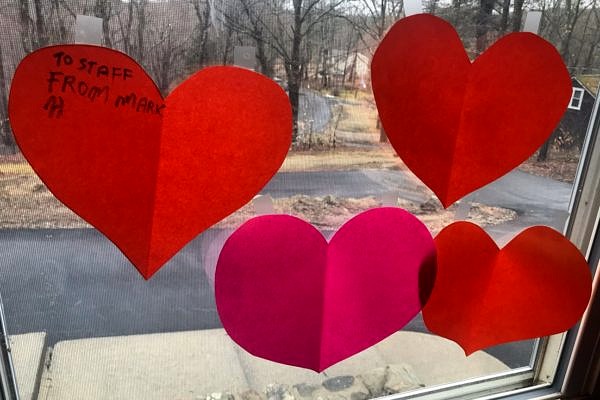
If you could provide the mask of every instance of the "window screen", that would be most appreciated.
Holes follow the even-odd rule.
[[[406,392],[530,367],[536,357],[536,339],[491,347],[467,357],[456,344],[429,333],[420,314],[397,334],[319,374],[258,359],[237,346],[222,328],[216,309],[213,290],[216,259],[224,240],[241,223],[271,207],[269,199],[248,204],[192,240],[150,280],[145,281],[111,242],[55,199],[25,161],[14,141],[7,115],[7,101],[14,69],[25,55],[43,46],[74,42],[76,15],[102,17],[101,44],[128,53],[144,67],[165,96],[197,70],[210,65],[237,64],[254,69],[276,81],[288,93],[294,112],[293,145],[281,169],[260,193],[272,199],[273,212],[301,216],[329,238],[345,221],[364,210],[386,204],[404,207],[425,223],[434,235],[453,221],[463,219],[478,223],[502,246],[528,225],[546,225],[563,231],[577,167],[600,77],[597,66],[599,34],[596,4],[548,2],[533,6],[544,9],[539,34],[557,47],[573,78],[587,89],[572,99],[578,110],[568,110],[548,141],[525,164],[445,210],[433,194],[410,172],[394,152],[379,121],[371,89],[370,61],[376,46],[393,22],[404,16],[402,1],[268,0],[89,0],[13,0],[0,3],[0,292],[14,345],[17,380],[24,398],[55,399],[297,399],[319,398],[359,400]],[[454,24],[472,60],[505,33],[520,30],[527,14],[523,2],[426,1],[424,8]],[[110,141],[96,150],[111,158]]]

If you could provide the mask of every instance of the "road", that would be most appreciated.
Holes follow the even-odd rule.
[[[300,94],[299,107],[299,120],[307,125],[312,123],[312,129],[313,133],[318,133],[325,129],[331,118],[331,112],[330,101],[335,101],[324,97],[313,91],[303,89]]]
[[[511,209],[518,213],[518,219],[489,229],[489,233],[497,239],[502,240],[525,227],[533,225],[548,225],[561,231],[568,215],[568,205],[571,193],[571,185],[569,184],[515,170],[502,178],[464,198],[461,202],[476,202]],[[422,202],[428,200],[419,188],[423,186],[402,171],[384,170],[363,170],[357,171],[323,172],[297,173],[278,173],[265,188],[262,192],[276,198],[304,194],[314,196],[323,196],[329,194],[342,197],[378,196],[391,191],[397,192],[399,197],[416,202]]]
[[[220,230],[209,230],[191,242],[147,283],[111,243],[96,231],[91,229],[43,230],[0,230],[0,292],[3,297],[10,332],[15,334],[36,331],[47,331],[50,344],[68,339],[201,329],[220,327],[213,296],[211,278],[219,243],[228,233]],[[474,194],[468,199],[515,209],[520,215],[516,222],[495,228],[495,234],[500,237],[520,229],[525,224],[549,224],[558,228],[564,220],[569,196],[569,185],[519,172],[514,172]],[[279,173],[263,191],[277,198],[297,194],[323,195],[328,194],[357,197],[382,194],[397,189],[403,197],[416,201],[424,199],[410,189],[416,185],[400,171],[355,171],[341,172]],[[527,364],[532,342],[521,342],[487,350],[513,368]],[[418,331],[427,331],[418,316],[406,329]]]

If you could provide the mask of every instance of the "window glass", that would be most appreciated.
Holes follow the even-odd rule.
[[[578,110],[581,108],[581,104],[583,99],[584,89],[578,88],[573,88],[572,96],[570,101],[569,108],[573,109]]]
[[[125,52],[144,66],[164,96],[202,66],[215,65],[248,62],[247,54],[255,54],[254,70],[274,79],[298,105],[294,143],[280,171],[261,193],[273,197],[274,212],[291,214],[309,221],[328,237],[347,220],[361,211],[392,202],[416,215],[435,234],[453,221],[467,219],[483,227],[502,246],[521,230],[532,225],[546,225],[563,231],[576,170],[600,79],[598,64],[600,36],[596,3],[544,1],[531,7],[545,10],[539,34],[556,46],[572,76],[586,88],[574,88],[568,111],[546,143],[518,168],[446,209],[397,157],[380,123],[371,90],[370,63],[374,50],[393,22],[404,16],[401,0],[212,0],[68,0],[62,1],[22,0],[0,2],[0,287],[8,328],[17,350],[14,354],[20,391],[49,399],[204,399],[283,400],[317,398],[362,400],[530,367],[536,356],[536,339],[490,347],[467,357],[455,343],[429,333],[420,314],[399,332],[371,348],[319,374],[258,359],[237,346],[222,329],[214,301],[214,271],[220,245],[237,226],[262,212],[250,203],[195,238],[149,281],[145,281],[111,242],[55,199],[24,159],[14,141],[7,115],[7,100],[15,68],[25,55],[45,45],[73,42],[75,15],[84,14],[103,18],[101,44]],[[456,1],[442,2],[425,1],[425,10],[454,24],[472,60],[502,35],[520,30],[526,15],[525,2]],[[109,142],[97,150],[111,155]]]

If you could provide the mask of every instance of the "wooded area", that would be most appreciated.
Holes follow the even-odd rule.
[[[403,14],[403,0],[82,0],[0,0],[0,24],[2,35],[0,46],[0,141],[4,152],[16,151],[7,117],[7,101],[11,78],[18,63],[27,53],[46,45],[73,42],[75,17],[78,13],[103,18],[103,45],[124,51],[145,67],[165,95],[190,74],[203,66],[232,63],[234,46],[255,46],[259,72],[282,81],[288,90],[294,116],[294,140],[298,134],[298,114],[300,89],[308,85],[312,88],[368,87],[368,82],[357,79],[357,60],[361,57],[369,59],[388,27]],[[572,74],[594,74],[599,72],[600,16],[596,0],[447,0],[431,0],[424,3],[425,10],[445,18],[457,28],[471,56],[475,57],[500,36],[508,32],[520,30],[527,9],[544,11],[539,34],[556,45]]]

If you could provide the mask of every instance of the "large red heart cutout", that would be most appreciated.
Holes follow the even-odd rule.
[[[265,185],[281,166],[291,142],[291,109],[286,93],[272,80],[251,71],[234,67],[212,67],[199,71],[181,84],[165,99],[142,67],[125,54],[111,49],[86,45],[62,45],[40,49],[29,55],[19,65],[14,76],[10,93],[9,116],[18,145],[33,168],[56,197],[113,241],[146,279],[152,275],[190,240],[249,201]]]
[[[399,330],[419,312],[429,295],[435,272],[435,247],[430,233],[420,221],[409,213],[399,208],[378,208],[361,213],[344,224],[328,243],[320,232],[311,225],[295,217],[284,215],[270,215],[253,218],[236,230],[227,240],[216,263],[215,292],[218,311],[224,327],[232,339],[252,354],[274,361],[319,371],[373,345]]]
[[[561,234],[548,227],[538,226],[527,228],[500,250],[483,229],[469,222],[456,222],[443,229],[435,238],[437,253],[437,273],[433,291],[422,313],[426,326],[432,332],[457,342],[464,350],[467,355],[490,346],[507,342],[551,335],[567,330],[579,320],[587,306],[591,293],[592,280],[589,267],[578,249]]]
[[[402,19],[393,26],[381,42],[374,55],[371,67],[373,93],[384,129],[392,145],[405,163],[438,197],[445,207],[471,192],[493,181],[517,166],[531,155],[546,140],[557,125],[569,102],[572,86],[569,74],[557,51],[551,44],[531,33],[511,33],[498,41],[471,63],[456,32],[450,24],[439,18],[424,13]]]

